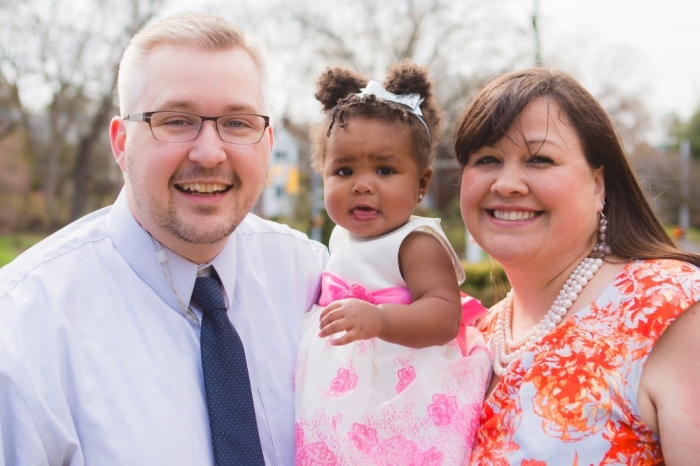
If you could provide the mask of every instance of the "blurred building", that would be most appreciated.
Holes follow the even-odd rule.
[[[265,218],[293,217],[295,199],[299,192],[299,166],[300,150],[298,142],[288,129],[284,125],[275,128],[275,137],[266,184],[256,210]]]

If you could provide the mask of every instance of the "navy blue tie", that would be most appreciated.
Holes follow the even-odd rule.
[[[219,466],[239,465],[244,466],[264,465],[264,461],[258,432],[253,401],[244,350],[240,337],[229,320],[219,280],[212,277],[197,277],[195,283],[192,298],[203,312],[201,331],[201,350],[203,374],[212,440],[215,464]]]

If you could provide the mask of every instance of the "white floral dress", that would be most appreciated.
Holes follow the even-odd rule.
[[[406,225],[384,236],[368,239],[355,237],[341,227],[336,227],[330,241],[331,258],[324,273],[320,303],[305,316],[296,372],[296,465],[463,465],[469,460],[490,367],[490,355],[482,337],[475,329],[464,325],[459,337],[446,345],[419,349],[412,349],[378,339],[364,340],[337,347],[329,346],[329,338],[318,338],[319,315],[324,306],[337,299],[352,297],[379,304],[383,302],[410,304],[410,295],[399,270],[398,251],[403,239],[413,231],[419,230],[434,235],[451,255],[459,281],[464,281],[464,270],[435,219],[413,217]],[[478,302],[467,297],[463,301],[464,321],[472,321],[485,310]]]

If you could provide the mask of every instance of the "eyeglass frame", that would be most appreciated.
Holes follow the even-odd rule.
[[[158,141],[169,143],[184,143],[196,140],[201,132],[203,125],[205,121],[214,121],[217,134],[222,141],[229,144],[242,145],[251,145],[259,143],[262,139],[266,130],[270,125],[270,117],[263,115],[251,113],[241,113],[229,114],[218,116],[205,116],[194,114],[189,112],[185,112],[169,110],[163,110],[159,111],[154,111],[131,114],[126,115],[121,119],[132,121],[147,122],[153,137]],[[184,141],[166,141],[159,139],[155,136],[151,122],[151,117],[157,113],[176,113],[195,116],[201,119],[201,123],[197,134],[191,139]],[[258,140],[254,142],[246,143],[237,143],[224,140],[219,132],[218,119],[224,117],[237,116],[235,115],[258,116],[264,119],[265,124]]]

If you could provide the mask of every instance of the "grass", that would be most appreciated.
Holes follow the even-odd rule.
[[[42,239],[44,239],[42,235],[26,233],[15,233],[7,235],[0,235],[0,268],[10,262],[21,253]]]

